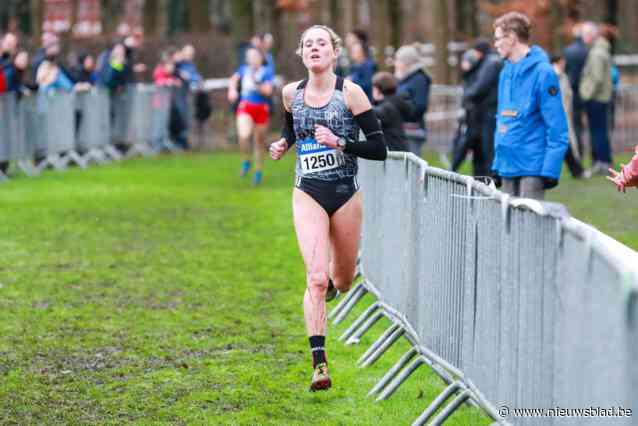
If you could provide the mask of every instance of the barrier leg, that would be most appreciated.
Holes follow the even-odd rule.
[[[413,426],[416,425],[422,425],[426,423],[443,404],[455,393],[462,388],[459,382],[455,381],[444,389],[430,404],[422,414],[413,422]]]
[[[73,150],[72,150],[67,153],[66,158],[67,163],[70,161],[72,161],[78,166],[83,169],[86,169],[87,165],[87,161],[81,157],[78,153]]]
[[[378,321],[386,314],[381,310],[376,312],[360,327],[356,330],[354,334],[347,339],[345,343],[347,345],[351,345],[359,343],[361,337]]]
[[[122,158],[122,156],[114,146],[109,144],[109,145],[104,146],[103,149],[107,157],[109,157],[114,161],[120,161]]]
[[[376,399],[376,401],[381,401],[386,399],[390,397],[398,388],[418,367],[426,362],[424,358],[421,356],[416,359],[408,366],[402,370],[400,374],[392,380]]]
[[[87,160],[92,160],[96,162],[98,164],[104,164],[108,162],[108,159],[104,152],[103,152],[98,149],[93,148],[88,151],[87,156]]]
[[[38,175],[39,173],[37,169],[31,160],[18,160],[17,163],[18,168],[19,168],[28,176],[32,177]]]
[[[390,346],[396,342],[406,331],[401,327],[399,327],[386,339],[382,343],[377,349],[372,352],[366,357],[362,357],[359,361],[361,367],[363,368],[371,366],[375,362],[388,350]]]
[[[373,343],[360,357],[357,363],[360,367],[362,362],[366,359],[380,347],[381,347],[384,342],[396,331],[400,328],[400,324],[393,322]]]
[[[369,291],[364,287],[361,291],[357,293],[354,297],[350,299],[346,305],[342,308],[340,310],[333,320],[333,325],[336,325],[342,322],[351,311],[359,300]]]
[[[470,398],[470,394],[469,390],[464,390],[447,406],[433,419],[432,424],[434,426],[439,426],[443,424],[447,418],[451,416],[462,404]],[[416,425],[419,423],[412,423]]]
[[[361,314],[359,316],[339,338],[340,341],[346,341],[375,311],[381,307],[380,302],[375,302],[371,305]]]
[[[337,305],[330,311],[327,318],[330,319],[339,314],[350,301],[355,298],[358,300],[362,297],[361,292],[368,292],[365,288],[364,283],[359,283],[339,301]]]
[[[388,372],[377,382],[373,388],[369,391],[367,396],[371,396],[374,394],[378,393],[398,374],[400,370],[404,368],[407,363],[419,352],[414,348],[410,348]]]

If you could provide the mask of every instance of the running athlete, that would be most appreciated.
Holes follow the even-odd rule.
[[[293,206],[294,224],[301,253],[305,263],[307,288],[304,297],[304,314],[313,360],[312,391],[328,389],[331,385],[327,367],[325,345],[326,323],[326,301],[334,298],[337,292],[348,292],[354,275],[362,217],[362,208],[357,179],[357,157],[375,160],[386,160],[387,152],[382,131],[365,92],[355,83],[336,76],[334,69],[341,45],[341,39],[327,26],[315,25],[303,32],[297,51],[308,71],[308,78],[284,86],[282,95],[285,111],[285,121],[281,139],[270,145],[271,158],[278,161],[295,143],[297,152],[295,187],[293,191]],[[366,141],[359,141],[360,128],[366,136]]]
[[[252,47],[246,50],[246,64],[241,66],[231,78],[228,93],[228,99],[232,104],[239,99],[236,115],[238,136],[242,161],[240,176],[243,177],[247,175],[251,166],[249,158],[251,137],[254,133],[254,148],[255,170],[253,185],[261,184],[262,176],[264,142],[270,115],[269,98],[272,94],[274,77],[268,67],[264,66],[264,57],[258,49]],[[238,88],[239,84],[241,88],[241,94]]]

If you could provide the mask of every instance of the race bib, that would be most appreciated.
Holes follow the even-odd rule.
[[[298,156],[301,164],[302,174],[306,174],[329,170],[339,167],[344,164],[343,154],[339,151],[335,149],[327,147],[316,142],[314,138],[309,137],[298,142],[299,146]]]

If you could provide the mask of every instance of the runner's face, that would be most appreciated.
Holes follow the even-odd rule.
[[[260,67],[262,64],[262,58],[260,54],[256,49],[252,48],[246,51],[246,61],[248,65],[252,68],[256,69]]]
[[[302,46],[302,56],[304,64],[308,69],[316,72],[331,68],[333,66],[335,59],[335,51],[328,32],[318,27],[307,32],[303,40]]]

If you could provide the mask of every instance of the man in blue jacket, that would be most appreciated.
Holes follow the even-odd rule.
[[[547,55],[540,47],[528,45],[530,33],[530,20],[526,15],[516,12],[510,12],[497,19],[494,24],[495,34],[495,46],[500,56],[505,59],[505,64],[499,78],[497,117],[495,137],[495,156],[492,169],[502,178],[503,184],[502,190],[511,195],[542,200],[544,196],[544,191],[557,185],[560,176],[562,163],[568,146],[568,130],[565,113],[562,105],[559,80],[550,63]]]

